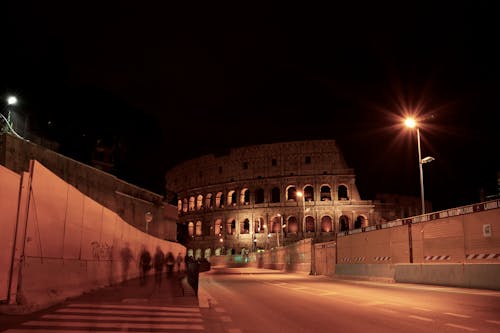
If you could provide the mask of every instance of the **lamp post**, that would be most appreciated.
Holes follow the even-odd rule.
[[[419,161],[420,182],[421,196],[421,214],[424,215],[425,213],[425,203],[424,192],[423,171],[423,164],[431,162],[435,159],[434,158],[430,156],[428,156],[423,159],[422,160],[421,153],[420,132],[416,122],[415,119],[411,118],[406,118],[405,121],[405,125],[410,128],[416,128],[417,134],[418,161]]]
[[[297,193],[297,197],[302,198],[302,231],[304,235],[306,231],[305,219],[305,215],[306,211],[305,206],[305,197],[303,192],[302,191],[298,191]]]
[[[145,223],[146,221],[145,228],[147,235],[148,233],[148,228],[149,224],[153,219],[153,215],[150,211],[146,212],[144,218],[145,216]]]
[[[5,122],[5,126],[1,130],[1,132],[11,133],[17,137],[22,139],[22,137],[15,131],[14,127],[13,122],[11,119],[11,111],[10,107],[11,107],[15,106],[18,102],[18,101],[17,97],[13,96],[9,96],[7,99],[7,104],[9,108],[7,111],[7,117],[5,117],[1,112],[0,114],[0,118]]]

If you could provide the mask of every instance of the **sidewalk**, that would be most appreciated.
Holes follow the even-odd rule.
[[[179,273],[175,272],[168,279],[164,271],[160,284],[156,285],[154,275],[148,275],[145,284],[141,284],[139,279],[129,280],[120,284],[104,288],[94,291],[72,298],[66,300],[66,302],[81,302],[104,303],[122,303],[137,304],[160,305],[169,305],[198,307],[198,299],[193,289],[187,282],[187,275],[183,272]]]

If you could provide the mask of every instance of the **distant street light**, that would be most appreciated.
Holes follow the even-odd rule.
[[[423,173],[423,169],[422,165],[426,163],[433,162],[434,158],[430,156],[428,156],[422,159],[421,156],[420,132],[415,119],[414,118],[406,118],[404,123],[407,127],[412,128],[416,128],[417,134],[418,159],[419,163],[420,180],[421,196],[421,214],[424,215],[425,213],[425,205],[424,190]]]
[[[146,212],[144,217],[145,217],[146,226],[145,224],[146,233],[148,234],[148,229],[149,223],[151,223],[153,219],[153,215],[150,211]]]
[[[18,101],[16,96],[9,96],[7,99],[8,106],[9,105],[16,105]]]
[[[23,139],[23,137],[18,134],[15,130],[11,118],[11,108],[7,109],[7,117],[5,117],[1,112],[0,114],[0,118],[5,122],[5,126],[1,128],[1,132],[9,133],[14,135],[19,138]],[[17,97],[13,96],[9,96],[6,101],[7,101],[7,106],[12,107],[18,103],[18,101]]]

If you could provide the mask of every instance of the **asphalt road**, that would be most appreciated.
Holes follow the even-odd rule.
[[[324,332],[408,332],[500,332],[500,292],[496,291],[468,289],[423,285],[387,283],[383,282],[338,280],[323,276],[311,276],[304,274],[289,274],[265,270],[214,267],[210,272],[202,273],[200,280],[201,297],[209,304],[209,309],[201,309],[210,332],[226,332],[231,333],[248,332],[313,332],[317,333]]]

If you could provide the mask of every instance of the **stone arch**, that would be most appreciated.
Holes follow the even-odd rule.
[[[214,235],[217,236],[221,236],[223,232],[223,225],[222,220],[221,218],[217,218],[214,223]]]
[[[197,236],[201,236],[203,235],[202,230],[202,222],[203,221],[199,220],[196,222],[195,229],[195,235]]]
[[[234,235],[236,230],[236,220],[233,218],[227,220],[227,224],[226,231],[228,235]]]
[[[362,215],[358,215],[354,223],[354,229],[356,229],[361,228],[366,226],[366,222],[367,220],[366,216]]]
[[[213,208],[213,200],[212,200],[213,198],[212,193],[208,193],[207,195],[206,193],[205,200],[205,207],[210,208],[210,209]]]
[[[228,192],[227,201],[227,205],[230,206],[236,206],[237,204],[237,194],[235,190],[231,190]]]
[[[209,260],[210,257],[212,252],[211,248],[206,248],[204,252],[204,258],[208,260]]]
[[[321,232],[332,232],[333,230],[333,226],[332,219],[330,216],[326,215],[321,218]]]
[[[189,208],[188,206],[189,211],[194,211],[195,209],[195,198],[196,197],[192,196],[190,197],[189,198]]]
[[[193,257],[194,259],[194,250],[192,249],[188,249],[187,251],[187,255],[188,259],[189,257]]]
[[[347,186],[342,184],[343,185],[339,185],[337,190],[338,200],[349,200],[348,190]]]
[[[314,201],[314,189],[312,185],[306,185],[303,192],[304,194],[304,201]]]
[[[273,187],[271,191],[271,203],[279,203],[281,201],[280,194],[280,189],[277,187]]]
[[[201,248],[197,248],[195,251],[194,258],[196,260],[201,259],[202,254],[202,250]]]
[[[240,204],[245,205],[249,205],[250,203],[250,192],[248,188],[243,188],[240,193]]]
[[[194,222],[190,221],[188,223],[188,235],[190,236],[194,236],[195,228]]]
[[[294,216],[290,216],[287,220],[287,226],[286,228],[288,233],[295,234],[297,234],[299,231],[299,226],[298,219]]]
[[[262,188],[257,188],[255,191],[255,204],[259,204],[264,203],[265,199],[264,194],[264,189]]]
[[[197,197],[196,204],[196,209],[199,210],[203,207],[203,195],[199,194]]]
[[[222,192],[218,192],[216,195],[215,202],[215,207],[218,208],[223,208],[224,206],[224,202],[223,204],[224,197]]]
[[[271,231],[273,233],[280,233],[281,231],[281,221],[282,217],[280,216],[276,216],[272,218],[271,226],[272,224]]]
[[[218,247],[216,247],[214,252],[215,256],[219,256],[222,255],[222,248]]]
[[[188,203],[187,198],[184,198],[183,201],[183,209],[182,209],[184,213],[188,211]]]
[[[349,220],[348,216],[344,215],[341,215],[339,218],[339,229],[341,232],[350,230],[349,229]]]
[[[250,222],[248,218],[245,218],[241,224],[240,225],[240,234],[249,234],[250,232]]]
[[[327,184],[323,184],[320,189],[320,200],[323,201],[330,201],[332,200],[331,193],[331,186]]]
[[[254,233],[264,233],[265,231],[265,226],[263,217],[256,217],[254,221]]]
[[[180,198],[177,203],[177,208],[178,212],[181,212],[182,210],[182,201]]]
[[[286,200],[289,201],[297,201],[297,189],[295,185],[289,185],[286,189]]]
[[[306,216],[305,220],[306,232],[315,232],[315,221],[314,217],[310,216]]]

